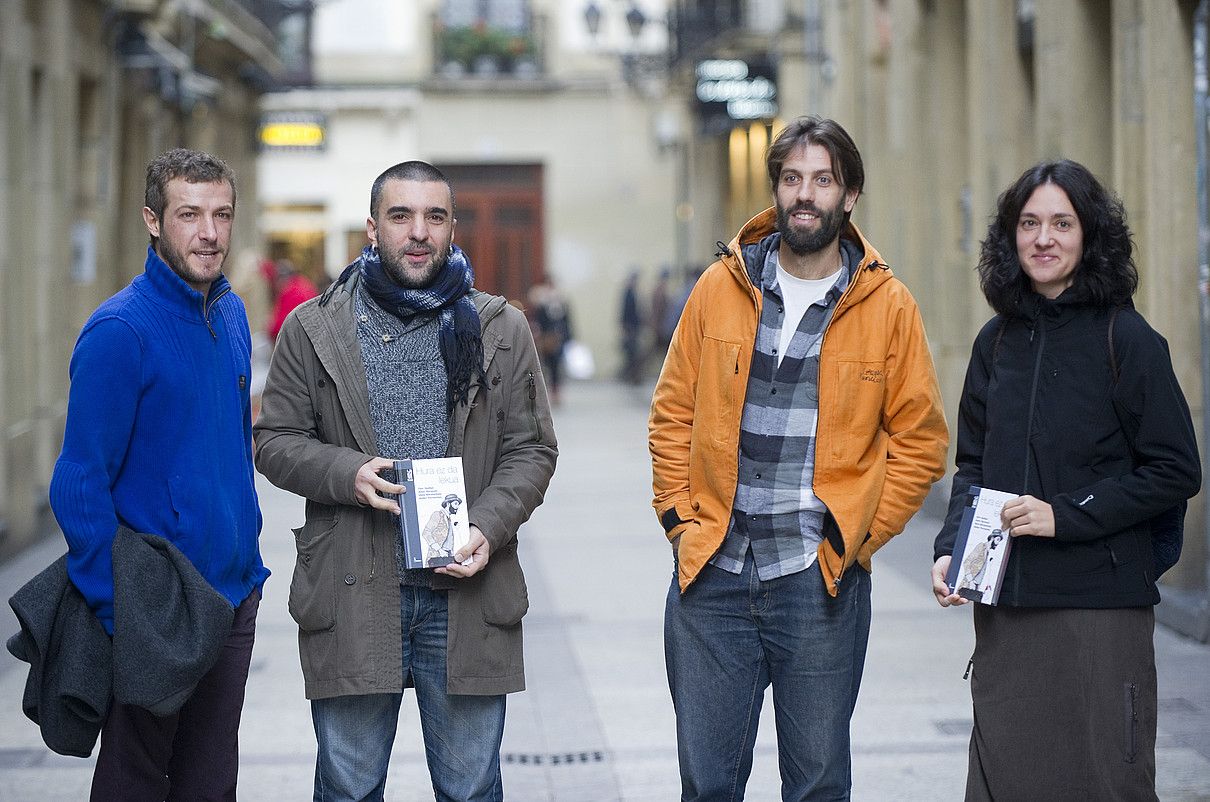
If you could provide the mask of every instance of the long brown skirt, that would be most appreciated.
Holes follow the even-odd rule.
[[[991,607],[977,603],[974,612],[976,643],[971,683],[974,712],[966,793],[966,802],[1154,802],[1157,693],[1153,640],[1155,615],[1152,608],[1102,609],[1059,609]]]

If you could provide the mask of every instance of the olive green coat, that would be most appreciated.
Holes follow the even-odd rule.
[[[307,698],[403,691],[400,590],[392,515],[359,505],[353,492],[358,469],[378,453],[368,405],[367,384],[352,311],[354,279],[336,292],[324,307],[317,298],[299,307],[285,322],[276,345],[254,432],[256,466],[273,484],[306,498],[306,523],[295,531],[297,558],[290,591],[289,609],[299,627],[300,652]],[[542,500],[556,464],[557,446],[536,350],[525,316],[499,296],[472,293],[482,322],[486,387],[472,387],[469,404],[457,406],[451,416],[447,455],[463,457],[470,523],[481,529],[491,545],[488,565],[472,578],[456,579],[438,575],[439,587],[449,587],[447,690],[453,694],[498,694],[524,690],[521,620],[528,608],[526,585],[517,556],[517,530]]]

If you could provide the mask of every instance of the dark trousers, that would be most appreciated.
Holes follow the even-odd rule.
[[[231,632],[214,667],[202,679],[191,696],[176,714],[157,718],[141,707],[113,703],[103,729],[91,794],[92,802],[119,800],[126,802],[183,802],[195,800],[235,800],[238,765],[238,731],[255,632],[255,621],[261,597],[255,590],[236,609]]]

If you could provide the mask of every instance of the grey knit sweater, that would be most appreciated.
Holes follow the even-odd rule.
[[[439,347],[439,323],[436,317],[403,321],[378,306],[360,284],[354,299],[359,341],[366,372],[370,412],[380,456],[392,459],[444,457],[448,444],[447,376]],[[433,586],[431,569],[403,569],[402,542],[396,539],[396,556],[402,583],[408,585]]]

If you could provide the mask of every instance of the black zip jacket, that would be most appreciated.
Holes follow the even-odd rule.
[[[1201,480],[1200,461],[1188,406],[1174,374],[1166,341],[1131,306],[1118,312],[1113,331],[1118,380],[1111,376],[1108,336],[1109,310],[1083,304],[1071,288],[1053,301],[1034,294],[1027,299],[1020,314],[1007,320],[997,315],[982,328],[974,344],[959,410],[956,463],[948,515],[935,543],[935,558],[951,553],[969,486],[974,485],[1040,498],[1053,506],[1056,537],[1014,537],[999,604],[1023,607],[1111,608],[1158,604],[1148,520],[1198,492]],[[1139,423],[1133,453],[1120,424],[1118,410]]]

